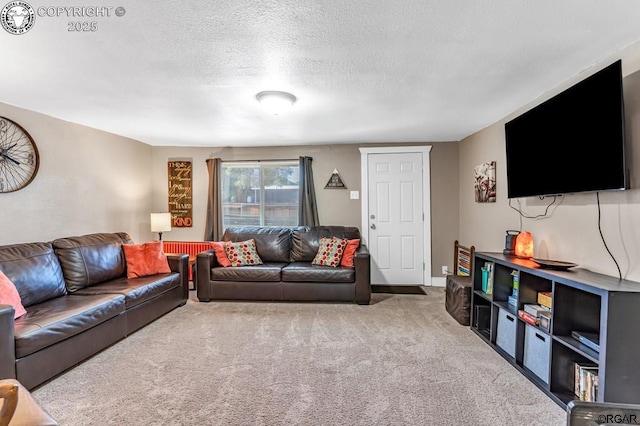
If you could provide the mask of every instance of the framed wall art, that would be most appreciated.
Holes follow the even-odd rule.
[[[192,227],[193,222],[192,213],[192,161],[168,161],[168,207],[171,214],[172,227]]]
[[[475,166],[474,171],[474,187],[475,201],[480,203],[491,202],[496,202],[496,161],[492,161]]]

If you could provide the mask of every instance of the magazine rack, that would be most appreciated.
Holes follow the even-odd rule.
[[[470,322],[471,294],[472,283],[471,274],[473,270],[473,266],[475,250],[474,246],[468,247],[462,245],[456,240],[454,243],[454,269],[453,274],[447,275],[445,289],[445,307],[448,313],[462,325],[468,326]]]

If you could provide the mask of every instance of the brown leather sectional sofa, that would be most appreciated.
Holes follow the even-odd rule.
[[[39,242],[0,246],[0,268],[16,286],[28,313],[14,321],[14,307],[0,304],[0,377],[17,379],[28,389],[32,389],[116,342],[173,309],[186,303],[189,294],[188,279],[188,255],[167,255],[171,272],[127,280],[126,265],[122,245],[132,242],[127,233],[97,233],[83,236],[57,239],[51,242]]]
[[[221,240],[237,242],[255,239],[257,252],[264,264],[255,266],[223,267],[218,264],[213,250],[198,253],[196,263],[196,279],[197,297],[202,302],[213,300],[309,301],[348,302],[369,305],[371,296],[370,283],[370,256],[366,246],[361,244],[354,257],[354,267],[341,267],[317,266],[310,264],[317,252],[321,237],[335,237],[353,239],[360,238],[359,228],[342,226],[294,227],[228,227]]]

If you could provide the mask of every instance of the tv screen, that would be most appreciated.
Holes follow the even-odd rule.
[[[619,60],[505,124],[506,148],[506,162],[508,198],[557,195],[561,194],[628,189],[625,157],[624,118],[621,61]]]

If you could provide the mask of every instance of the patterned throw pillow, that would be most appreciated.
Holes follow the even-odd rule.
[[[263,263],[257,252],[254,238],[246,241],[232,243],[234,242],[226,242],[224,245],[227,256],[233,267],[256,265],[261,265]]]
[[[322,237],[318,249],[317,253],[312,262],[312,265],[327,266],[335,267],[339,266],[346,246],[348,241],[345,237],[343,239],[335,237],[328,238]]]

